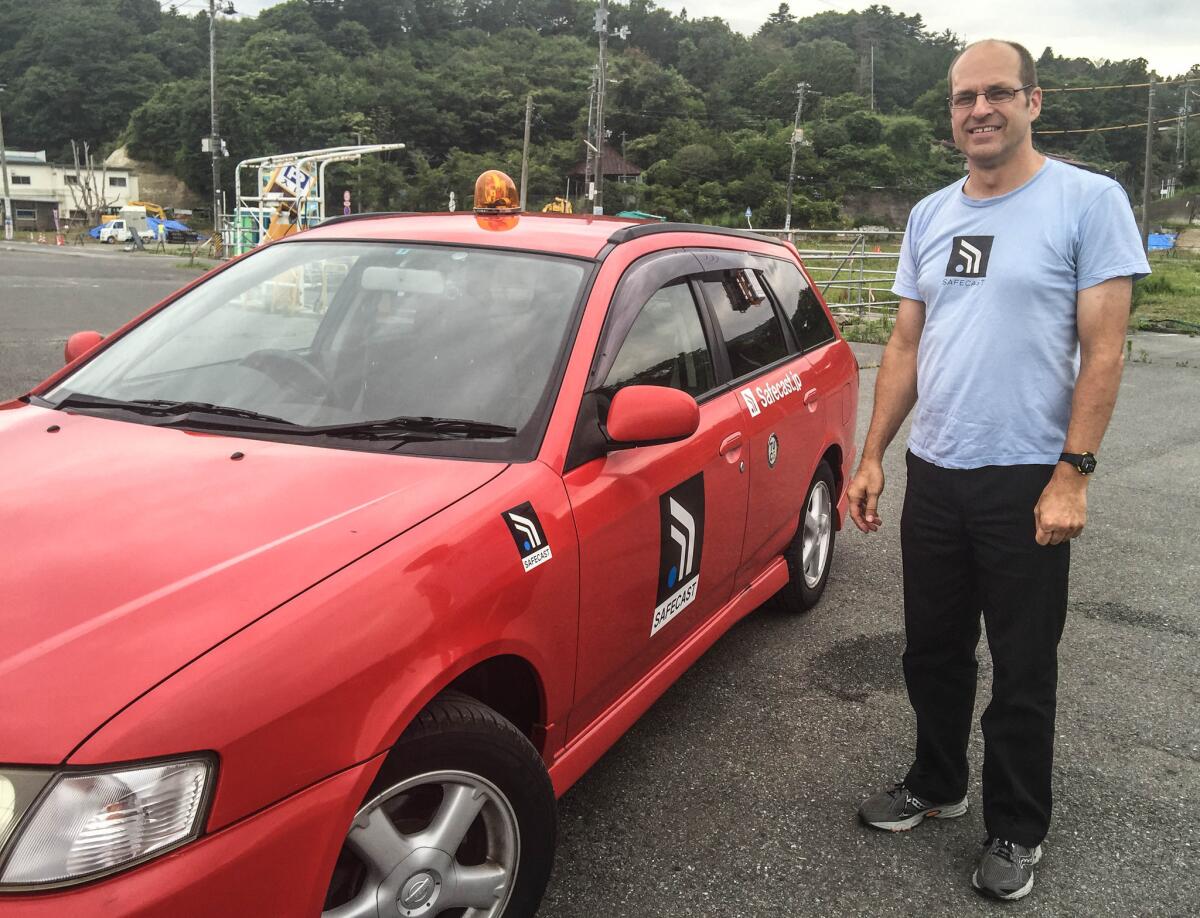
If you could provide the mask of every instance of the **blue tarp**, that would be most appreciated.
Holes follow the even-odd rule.
[[[1150,251],[1163,250],[1169,250],[1174,248],[1176,239],[1176,234],[1156,234],[1152,233],[1148,235],[1148,248]]]

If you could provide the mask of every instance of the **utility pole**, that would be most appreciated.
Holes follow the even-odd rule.
[[[1149,219],[1149,203],[1151,176],[1152,143],[1155,131],[1154,122],[1154,78],[1150,77],[1148,97],[1147,131],[1146,136],[1142,202],[1141,234],[1146,251],[1148,251]]]
[[[520,185],[520,208],[522,212],[526,210],[527,191],[528,164],[533,103],[533,96],[530,92],[527,96],[524,130],[524,138]]]
[[[1180,114],[1181,118],[1178,124],[1177,134],[1176,157],[1177,171],[1181,171],[1187,165],[1187,133],[1190,110],[1190,81],[1186,76],[1184,82],[1183,101]]]
[[[607,0],[601,0],[596,15],[596,24],[599,35],[598,87],[596,111],[596,139],[595,146],[597,151],[596,188],[593,210],[593,214],[603,214],[603,195],[604,165],[603,161],[604,141],[604,107],[606,84],[606,48],[608,33],[608,19]]]
[[[209,0],[210,24],[210,104],[211,110],[210,143],[212,178],[212,205],[214,234],[220,238],[220,166],[221,144],[218,128],[218,111],[217,102],[215,50],[216,40],[216,0]]]
[[[796,93],[799,98],[794,120],[793,134],[790,141],[791,155],[787,188],[786,205],[786,212],[784,230],[789,232],[791,228],[792,197],[795,174],[795,167],[797,148],[799,141],[798,137],[806,92],[811,86],[805,82],[797,83]]]
[[[593,173],[592,168],[593,164],[592,141],[594,139],[595,107],[597,88],[596,77],[597,71],[594,67],[589,97],[588,122],[585,144],[585,171],[583,181],[583,189],[585,200],[591,200],[590,191],[590,184]]]
[[[873,42],[870,51],[870,111],[875,112],[875,95],[874,91],[875,75],[875,46]]]
[[[5,240],[12,241],[14,221],[9,185],[8,171],[2,122],[2,114],[0,114],[0,174],[3,178],[4,229]],[[6,86],[0,85],[0,93],[4,92]]]
[[[354,213],[362,213],[361,184],[361,156],[355,164],[355,202]],[[362,136],[361,132],[356,132],[356,145],[362,146]]]

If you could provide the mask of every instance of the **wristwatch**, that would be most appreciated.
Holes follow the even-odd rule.
[[[1086,451],[1082,453],[1061,453],[1059,460],[1061,462],[1066,462],[1073,466],[1080,474],[1085,476],[1090,475],[1096,470],[1097,464],[1096,457],[1091,453]]]

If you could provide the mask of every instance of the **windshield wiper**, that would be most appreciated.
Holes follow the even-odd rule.
[[[250,410],[202,402],[153,399],[123,400],[72,392],[55,404],[45,403],[54,409],[117,410],[162,419],[165,426],[185,425],[198,427],[206,416],[255,422],[251,424],[221,424],[228,429],[247,432],[284,433],[289,435],[379,441],[395,441],[397,445],[418,441],[507,438],[517,435],[514,427],[476,420],[419,416],[407,416],[337,425],[307,426]]]
[[[314,435],[353,439],[413,441],[428,440],[505,438],[515,436],[517,432],[514,427],[481,421],[423,416],[402,416],[393,418],[347,424],[303,428],[302,432]]]
[[[194,414],[202,414],[228,418],[236,418],[283,426],[290,429],[298,426],[294,422],[250,410],[195,401],[176,401],[157,399],[120,400],[80,393],[71,393],[52,407],[59,409],[110,409],[121,410],[146,416],[170,418]]]

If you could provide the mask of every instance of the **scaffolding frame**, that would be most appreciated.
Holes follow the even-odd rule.
[[[260,243],[266,236],[270,220],[270,212],[282,204],[289,205],[300,229],[319,224],[326,218],[324,196],[326,167],[334,163],[359,161],[363,155],[406,149],[403,143],[351,145],[249,158],[238,163],[234,173],[236,202],[233,224],[224,226],[222,230],[224,251],[240,254]],[[308,190],[303,194],[290,194],[286,192],[267,192],[263,190],[271,174],[277,167],[291,165],[311,176],[316,173],[315,214],[312,206],[314,197]],[[242,169],[254,169],[255,180],[252,193],[242,193]],[[242,219],[248,215],[253,219],[254,242],[248,244],[243,238]]]

